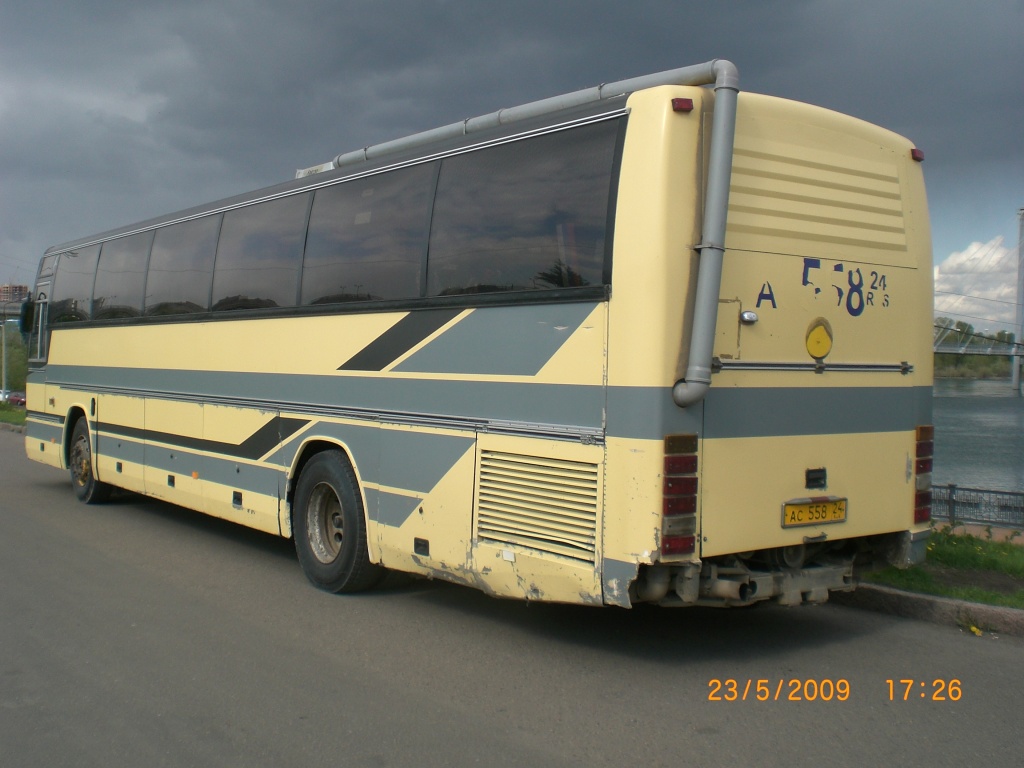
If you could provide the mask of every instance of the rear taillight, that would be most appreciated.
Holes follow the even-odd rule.
[[[926,523],[931,520],[932,498],[932,476],[934,441],[934,427],[930,425],[921,425],[916,428],[916,447],[914,469],[915,488],[914,519],[915,524]]]
[[[696,523],[698,480],[697,476],[698,462],[697,450],[698,440],[696,435],[673,435],[665,437],[664,444],[662,531],[660,551],[662,555],[684,555],[696,552]]]

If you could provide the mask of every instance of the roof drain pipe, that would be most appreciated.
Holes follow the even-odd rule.
[[[688,363],[684,378],[676,382],[672,390],[673,401],[681,408],[701,402],[711,384],[711,369],[721,282],[729,191],[731,175],[738,90],[738,70],[729,61],[717,60],[713,63],[715,74],[715,102],[701,243],[694,248],[699,252],[699,261],[695,303],[691,327]]]

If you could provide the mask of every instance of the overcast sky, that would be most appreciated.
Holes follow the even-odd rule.
[[[56,243],[292,178],[295,169],[327,161],[338,153],[510,106],[606,82],[724,57],[738,65],[741,88],[806,101],[864,118],[905,135],[924,150],[938,280],[949,294],[999,291],[1014,280],[1019,208],[1024,207],[1024,0],[761,0],[748,2],[488,0],[75,0],[0,0],[0,282],[31,283],[41,252]],[[970,311],[992,320],[1014,316],[1004,292],[1000,301],[972,304]],[[988,259],[988,277],[971,276],[971,253]],[[984,257],[985,248],[1003,248],[1001,258]]]

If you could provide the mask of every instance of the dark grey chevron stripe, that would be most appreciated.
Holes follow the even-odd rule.
[[[427,310],[413,311],[340,366],[337,370],[352,371],[380,371],[386,367],[465,310],[461,308]]]
[[[258,459],[292,436],[310,421],[303,419],[295,419],[276,416],[239,444],[235,444],[133,427],[106,422],[100,422],[99,427],[100,431],[107,434],[176,446],[193,450],[252,460]]]

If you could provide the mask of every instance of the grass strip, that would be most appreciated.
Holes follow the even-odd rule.
[[[865,575],[868,581],[910,591],[993,605],[1024,609],[1024,588],[994,590],[984,585],[991,580],[988,574],[1003,574],[1013,579],[1024,580],[1024,548],[1013,541],[1021,535],[1016,531],[1008,540],[998,542],[972,535],[955,533],[948,525],[934,531],[928,543],[926,560],[924,564],[905,569],[890,567]],[[943,570],[942,584],[936,579],[931,571],[938,568]]]
[[[929,573],[919,565],[906,569],[890,567],[865,575],[867,581],[907,591],[928,594],[990,605],[1024,609],[1024,589],[1010,594],[992,591],[965,583],[958,586],[949,586],[937,583]],[[971,574],[964,572],[964,580],[969,581]]]
[[[0,404],[0,422],[12,424],[20,426],[24,425],[26,420],[26,412],[24,408],[13,407],[6,404]]]

